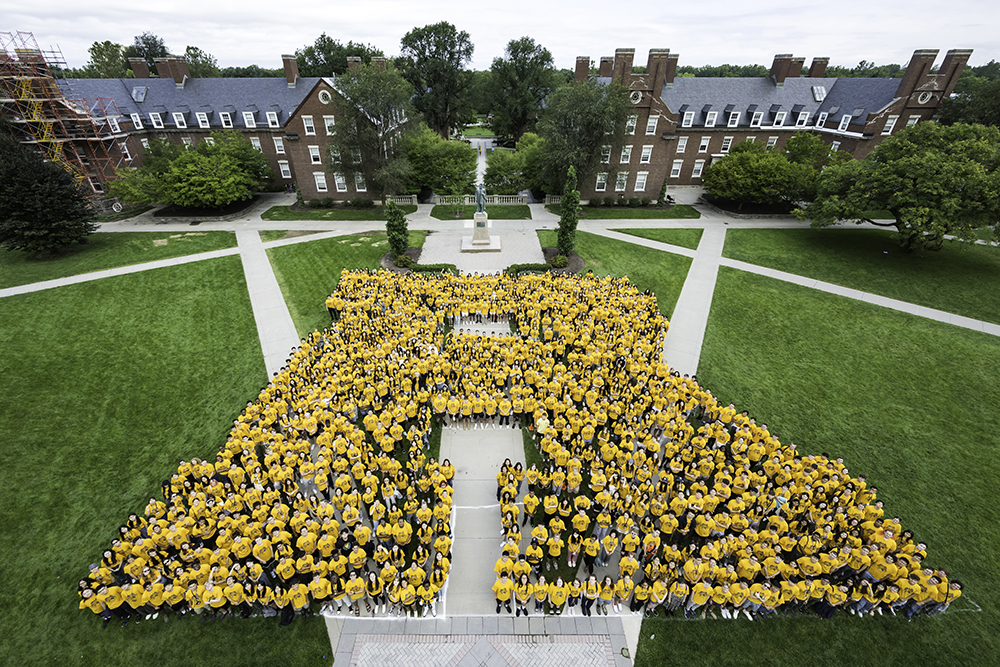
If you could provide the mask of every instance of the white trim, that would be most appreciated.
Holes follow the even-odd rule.
[[[262,152],[262,148],[261,143],[259,137],[250,137],[249,139],[254,149],[258,150],[258,151]]]
[[[723,137],[723,140],[721,150],[722,154],[728,154],[732,145],[734,137],[730,136]]]
[[[669,174],[669,178],[679,178],[683,167],[683,160],[674,160],[672,163],[671,170]]]
[[[256,121],[254,113],[250,111],[244,111],[242,114],[244,122],[245,127],[250,128],[256,128]]]
[[[637,127],[638,115],[633,114],[628,117],[626,124],[625,133],[628,135],[635,135]]]
[[[692,173],[692,178],[701,178],[704,168],[705,160],[695,160],[694,167]]]
[[[310,157],[311,164],[322,164],[322,160],[320,151],[320,147],[317,145],[309,145],[308,150]]]
[[[807,125],[809,117],[809,111],[801,111],[798,115],[796,122],[795,127],[804,127]]]
[[[210,128],[210,124],[208,116],[206,112],[196,112],[196,118],[198,122],[199,127],[205,129]]]
[[[601,147],[601,163],[606,164],[610,164],[611,146],[609,145],[605,145]]]
[[[762,122],[763,115],[763,111],[755,111],[752,116],[750,123],[750,127],[760,127]]]
[[[779,138],[778,136],[770,136],[767,141],[765,148],[771,148],[775,147],[777,142]]]
[[[601,172],[596,175],[595,192],[605,192],[606,190],[608,172]]]
[[[705,127],[715,127],[717,122],[718,112],[716,111],[709,111],[706,116]]]
[[[313,136],[316,134],[314,121],[312,115],[303,115],[302,119],[304,130],[304,134],[308,136]]]
[[[324,123],[327,137],[334,134],[333,129],[335,126],[335,116],[331,115],[323,115]]]
[[[193,146],[193,142],[191,137],[189,136],[184,136],[186,137],[182,137],[182,144],[186,147],[184,148],[189,148]]]
[[[839,150],[841,143],[840,141],[833,141],[831,145],[831,152],[835,152]]]
[[[144,138],[140,138],[140,142],[145,150],[149,148],[149,141],[147,138],[143,137]]]
[[[775,127],[780,127],[784,126],[785,120],[787,116],[787,112],[783,111],[778,111],[775,115],[775,119],[773,125]]]
[[[906,127],[914,126],[921,118],[920,114],[917,114],[908,116]]]
[[[695,112],[693,111],[685,111],[682,121],[682,127],[691,127],[693,123]]]
[[[232,129],[233,125],[232,114],[229,112],[219,112],[221,122],[223,128],[228,129]]]
[[[702,136],[699,145],[698,153],[704,153],[708,152],[711,138],[710,136]]]
[[[334,174],[335,183],[337,192],[347,192],[347,184],[346,179],[343,174],[338,172]]]
[[[742,113],[738,111],[734,111],[729,113],[729,117],[727,123],[727,127],[737,127]]]
[[[125,160],[129,162],[133,159],[131,155],[127,145],[127,141],[122,141],[119,145],[122,154]]]
[[[291,179],[292,177],[291,171],[287,160],[279,160],[278,163],[280,173],[282,178],[287,179]]]
[[[142,123],[140,114],[136,113],[132,113],[130,116],[133,123],[135,129],[138,130],[143,129],[143,125]]]
[[[897,121],[898,121],[899,115],[889,115],[881,133],[883,135],[890,135],[892,132]]]
[[[163,129],[164,127],[163,121],[160,113],[156,112],[150,112],[149,115],[152,126],[156,129]]]
[[[626,145],[622,147],[620,158],[620,164],[628,164],[630,161],[632,150],[632,145]]]
[[[687,136],[683,136],[678,138],[676,146],[676,153],[684,153],[686,149],[688,138]]]
[[[328,188],[326,180],[326,176],[324,172],[313,172],[314,180],[315,185],[318,192],[327,192]]]
[[[279,128],[280,126],[277,112],[269,111],[265,113],[266,115],[268,123],[268,127],[273,128]]]
[[[108,121],[113,133],[120,133],[121,131],[119,123],[117,118],[113,117],[108,117]]]
[[[639,161],[640,164],[649,164],[651,160],[651,154],[653,149],[653,145],[643,145],[642,148]]]
[[[843,114],[838,127],[838,132],[843,132],[847,130],[853,117],[849,114]]]
[[[646,135],[655,135],[656,131],[656,127],[658,122],[658,115],[651,114],[647,120]]]
[[[285,154],[285,149],[282,137],[272,137],[275,148],[277,154]]]
[[[366,192],[367,190],[366,183],[363,174],[359,172],[355,172],[355,188],[356,192]]]
[[[186,120],[182,112],[173,112],[172,116],[175,126],[180,129],[187,129]]]
[[[620,171],[616,173],[615,192],[621,192],[625,191],[627,187],[628,177],[629,173],[626,171]]]
[[[639,192],[644,192],[649,172],[645,171],[641,171],[636,173],[636,179],[634,187],[634,191]]]
[[[816,128],[824,128],[826,122],[828,117],[828,112],[822,112],[817,115]]]

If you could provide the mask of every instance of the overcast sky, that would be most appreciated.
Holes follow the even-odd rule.
[[[453,0],[371,0],[351,2],[300,0],[286,4],[253,0],[174,0],[162,3],[127,3],[104,9],[93,3],[50,0],[38,4],[0,0],[4,31],[31,31],[42,49],[58,46],[70,67],[82,67],[89,59],[87,50],[93,42],[108,40],[126,45],[147,29],[163,38],[173,53],[182,53],[189,44],[215,55],[221,67],[254,64],[269,68],[281,67],[280,56],[312,43],[323,31],[336,40],[366,42],[383,50],[387,56],[398,55],[401,37],[413,28],[447,20],[469,34],[475,47],[472,69],[487,69],[509,41],[527,35],[551,51],[559,68],[573,68],[578,54],[596,59],[614,54],[616,48],[636,48],[635,65],[644,64],[649,48],[667,48],[680,55],[680,65],[770,63],[775,53],[790,53],[807,58],[829,56],[833,65],[855,66],[861,59],[879,63],[905,63],[915,49],[938,49],[942,55],[951,48],[974,48],[971,64],[976,65],[1000,58],[1000,23],[994,0],[912,0],[902,3],[855,0],[811,4],[702,1],[630,3],[590,0],[563,2],[512,0],[489,3],[457,2]]]

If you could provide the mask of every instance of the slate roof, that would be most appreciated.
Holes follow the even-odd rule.
[[[827,112],[832,116],[838,116],[848,114],[864,119],[866,114],[876,113],[893,100],[901,79],[889,78],[842,78],[836,80],[836,85],[828,89],[828,94],[818,111]],[[862,109],[862,113],[854,112]]]
[[[119,110],[126,118],[133,113],[139,113],[144,124],[150,124],[149,113],[161,113],[165,128],[175,128],[172,113],[184,112],[189,129],[198,127],[195,112],[207,112],[212,129],[222,129],[219,111],[230,111],[235,129],[245,128],[242,112],[254,111],[258,129],[267,127],[266,111],[277,111],[279,124],[283,127],[293,113],[321,79],[317,77],[299,77],[294,88],[289,88],[285,78],[188,78],[183,88],[178,88],[172,78],[128,79],[71,79],[58,82],[62,90],[68,99],[113,98]],[[137,87],[146,87],[145,95],[137,95],[133,99],[133,89]]]

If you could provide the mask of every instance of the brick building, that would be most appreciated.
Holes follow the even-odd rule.
[[[768,78],[714,78],[676,77],[678,56],[665,49],[650,49],[645,73],[633,73],[634,49],[618,49],[613,57],[601,57],[597,77],[599,82],[619,82],[629,90],[634,110],[628,121],[624,146],[606,146],[601,160],[605,166],[590,183],[580,182],[581,198],[647,196],[655,199],[665,178],[669,186],[699,185],[706,166],[727,154],[732,146],[749,139],[780,148],[794,133],[806,130],[817,133],[832,147],[862,158],[883,139],[904,126],[934,118],[941,100],[951,94],[972,50],[949,50],[937,72],[931,72],[938,50],[915,50],[901,79],[825,78],[828,58],[813,58],[806,76],[801,75],[805,59],[788,54],[776,54]],[[580,56],[576,63],[576,81],[586,80],[590,70],[590,57]]]

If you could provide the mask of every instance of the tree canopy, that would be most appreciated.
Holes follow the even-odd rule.
[[[20,144],[8,135],[0,133],[0,246],[8,249],[37,253],[51,252],[72,243],[79,242],[96,230],[93,213],[71,174],[53,162],[44,160],[40,154]]]
[[[886,139],[863,160],[835,164],[825,169],[818,180],[816,200],[797,213],[802,219],[810,218],[814,226],[822,227],[844,220],[896,227],[900,245],[907,252],[920,248],[935,250],[942,248],[945,235],[953,235],[963,240],[975,240],[979,228],[992,227],[995,239],[1000,237],[1000,128],[955,123],[949,126],[927,122],[914,125]],[[873,220],[870,211],[888,210],[895,220],[891,224]]]
[[[81,78],[126,78],[130,69],[125,54],[125,47],[119,44],[108,41],[103,42],[94,42],[88,50],[91,59],[83,68],[74,71],[74,75]]]
[[[525,132],[531,130],[546,98],[553,89],[553,59],[550,52],[528,36],[507,43],[504,57],[494,59],[491,68],[495,95],[492,124],[495,132],[500,135],[518,138]]]
[[[192,46],[186,46],[184,55],[191,77],[196,78],[214,78],[222,76],[218,65],[217,59],[211,54],[204,51],[198,47]]]
[[[164,58],[169,55],[169,51],[163,39],[148,31],[136,36],[132,45],[125,48],[124,55],[126,59],[136,57],[140,57],[144,59],[151,71],[155,71],[155,58]]]
[[[1000,79],[975,76],[961,78],[955,88],[955,95],[942,101],[941,110],[941,121],[946,124],[962,123],[1000,126]]]
[[[461,194],[471,192],[475,180],[478,155],[476,149],[464,141],[446,140],[428,127],[424,126],[406,137],[402,145],[411,169],[409,191],[415,193],[427,188],[439,194]]]
[[[561,213],[557,237],[557,243],[560,254],[567,256],[575,249],[575,237],[578,223],[580,208],[580,194],[577,188],[577,178],[575,168],[571,165],[568,169],[560,203]]]
[[[306,77],[326,77],[345,74],[348,70],[348,57],[360,57],[363,64],[370,64],[372,57],[384,55],[382,51],[374,46],[349,41],[345,44],[328,36],[324,32],[312,44],[296,50],[296,57],[300,75]]]
[[[520,152],[503,149],[497,149],[487,155],[487,166],[484,178],[484,185],[488,193],[502,195],[515,195],[525,188],[524,167],[524,157]]]
[[[474,47],[467,32],[457,30],[455,26],[446,21],[411,30],[401,40],[401,54],[399,62],[404,75],[414,88],[414,102],[417,109],[422,113],[427,124],[444,138],[449,138],[451,129],[460,125],[472,114],[468,99],[468,94],[472,74],[464,69],[472,57]]]

